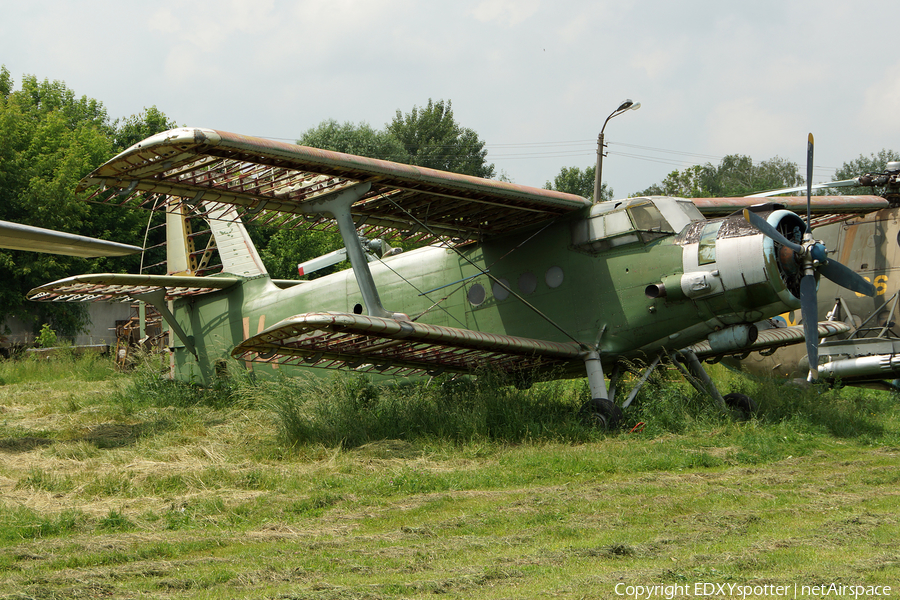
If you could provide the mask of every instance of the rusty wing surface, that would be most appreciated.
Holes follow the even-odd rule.
[[[690,198],[692,202],[706,218],[722,217],[755,205],[773,202],[783,205],[789,210],[802,214],[806,212],[807,200],[805,196],[779,196],[775,197]],[[837,215],[845,215],[849,216],[866,213],[889,207],[890,203],[885,198],[878,196],[856,196],[847,195],[843,196],[813,196],[810,203],[811,213],[822,218]],[[822,224],[814,221],[814,225]]]
[[[234,277],[207,277],[156,275],[138,275],[105,273],[73,276],[40,286],[31,290],[27,295],[28,299],[34,301],[59,302],[86,302],[95,301],[118,302],[134,302],[138,296],[164,291],[166,301],[180,297],[207,293],[228,288],[242,280]]]
[[[290,228],[333,228],[331,218],[315,212],[316,202],[362,182],[371,184],[370,190],[350,209],[361,234],[388,238],[398,236],[418,241],[449,237],[457,241],[479,239],[518,230],[590,206],[590,201],[575,195],[307,147],[209,129],[181,128],[157,134],[119,154],[83,179],[78,189],[98,188],[88,200],[101,203],[151,208],[165,206],[159,196],[179,196],[201,216],[211,212],[210,207],[222,204],[234,205],[241,219]]]
[[[233,349],[232,356],[238,359],[288,365],[337,369],[342,367],[402,376],[448,372],[473,372],[487,365],[509,372],[540,369],[547,370],[561,368],[574,361],[580,367],[582,349],[578,344],[546,341],[346,313],[319,312],[299,315],[287,319],[244,341]]]
[[[755,342],[737,351],[729,351],[728,355],[747,353],[754,351],[772,350],[784,346],[801,343],[805,341],[804,329],[802,325],[760,330]],[[849,332],[851,327],[845,323],[832,321],[825,321],[818,324],[818,338],[825,338]],[[712,351],[709,341],[705,340],[688,347],[701,358],[711,358],[722,353]]]

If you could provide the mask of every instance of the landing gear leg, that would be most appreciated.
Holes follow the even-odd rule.
[[[610,401],[599,353],[595,351],[590,351],[585,355],[584,359],[592,398],[581,407],[580,414],[583,420],[590,425],[596,425],[608,430],[616,429],[621,423],[623,416],[620,408]]]
[[[677,367],[685,374],[686,378],[697,390],[710,396],[715,400],[719,407],[724,412],[728,413],[728,408],[725,400],[693,351],[685,349],[672,354],[671,357],[673,363]]]

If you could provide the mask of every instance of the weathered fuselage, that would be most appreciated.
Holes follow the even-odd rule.
[[[552,341],[576,341],[591,347],[599,340],[603,362],[680,348],[706,338],[710,333],[736,324],[751,323],[799,306],[775,258],[771,242],[737,216],[706,221],[688,200],[654,197],[601,204],[542,228],[453,249],[433,247],[422,248],[370,264],[383,305],[423,323]],[[175,301],[173,313],[196,345],[195,357],[173,336],[174,373],[180,379],[209,381],[237,343],[290,316],[315,311],[361,312],[364,305],[352,270],[347,270],[282,289],[264,275],[248,279],[233,289]],[[788,223],[797,216],[782,210],[771,218]],[[572,363],[572,375],[583,375],[583,364]]]

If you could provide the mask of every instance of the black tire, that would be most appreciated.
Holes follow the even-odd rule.
[[[606,399],[595,398],[584,403],[580,409],[579,414],[583,422],[589,426],[602,428],[608,431],[616,429],[621,425],[623,418],[623,414],[621,410],[618,406]]]
[[[745,394],[735,392],[724,395],[723,397],[727,406],[731,409],[733,414],[737,419],[746,420],[750,418],[757,413],[758,407],[755,401]]]

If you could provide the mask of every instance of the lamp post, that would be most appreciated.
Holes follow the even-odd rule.
[[[593,198],[594,203],[600,202],[600,195],[602,176],[602,161],[604,154],[605,143],[604,142],[604,132],[606,125],[610,119],[623,113],[629,110],[637,110],[641,106],[640,101],[636,103],[630,99],[626,99],[606,118],[598,138],[597,161],[595,173],[595,182]]]

